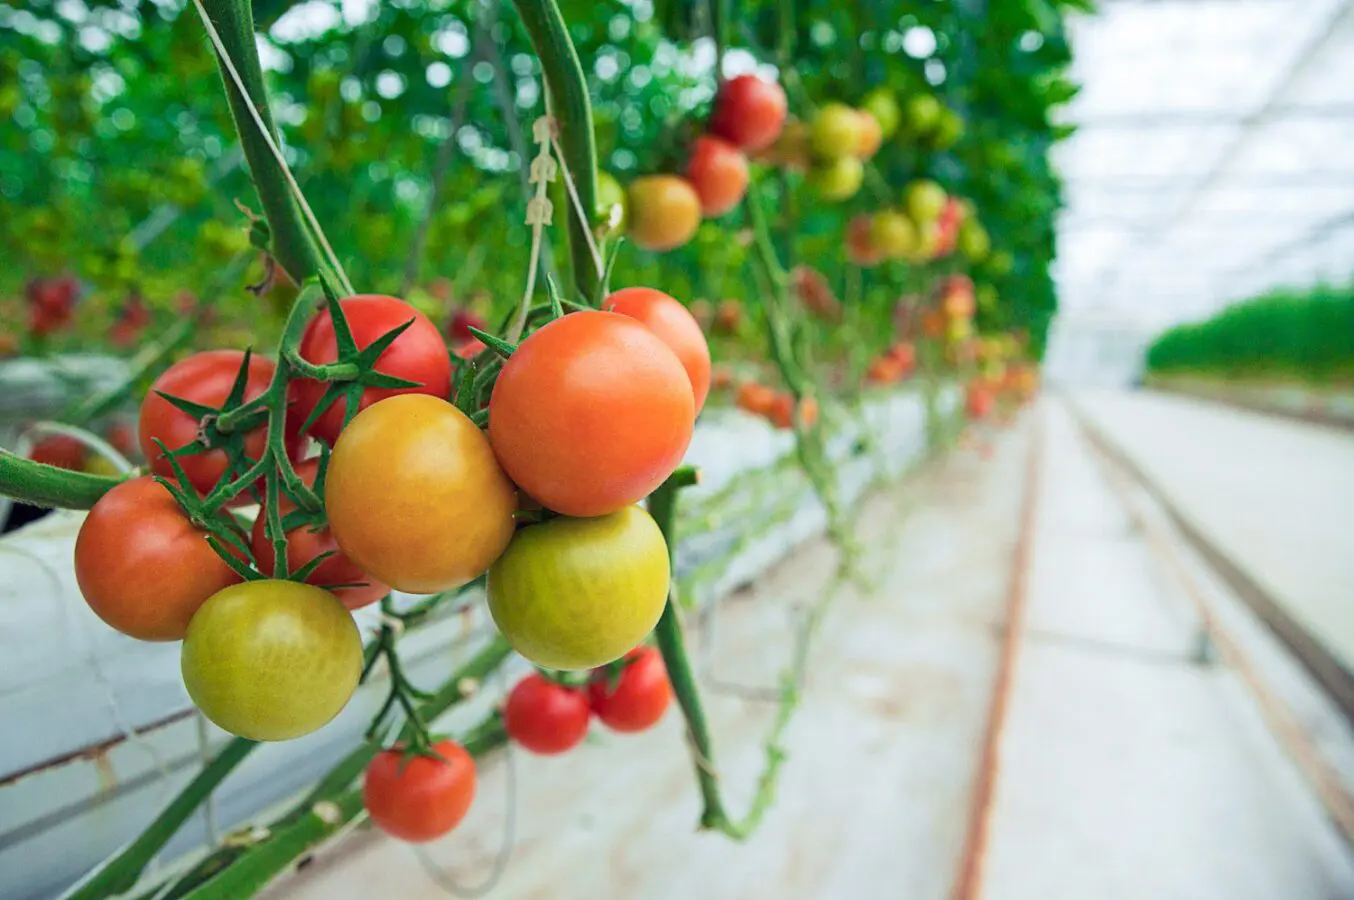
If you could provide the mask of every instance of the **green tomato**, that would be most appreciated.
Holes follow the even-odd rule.
[[[991,248],[990,238],[984,227],[977,220],[965,219],[960,225],[957,237],[957,247],[966,258],[974,262],[980,262],[988,256]]]
[[[813,123],[810,136],[811,146],[814,154],[823,160],[837,160],[855,154],[862,141],[862,125],[857,111],[844,104],[833,102],[825,105],[818,112]]]
[[[962,136],[964,132],[964,121],[957,113],[949,109],[943,109],[939,119],[930,137],[931,144],[938,149],[946,149],[954,145]]]
[[[944,208],[947,197],[945,190],[936,182],[928,179],[917,179],[907,185],[904,195],[904,205],[913,222],[920,226],[936,221]]]
[[[628,218],[628,207],[626,191],[615,177],[605,172],[599,172],[596,187],[596,221],[605,234],[623,234]],[[611,225],[611,217],[615,206],[620,206],[619,218],[615,224]]]
[[[853,157],[842,157],[811,171],[809,181],[823,199],[830,201],[842,201],[854,196],[861,186],[864,176],[864,168],[861,161]]]
[[[935,129],[939,123],[944,109],[938,99],[929,94],[916,94],[906,99],[905,116],[908,129],[913,135],[926,135]]]
[[[580,670],[600,666],[617,659],[644,639],[656,624],[668,599],[670,573],[667,547],[656,522],[640,507],[630,506],[608,515],[591,518],[557,518],[519,530],[507,549],[487,572],[488,609],[501,633],[522,656],[542,667],[564,670]]]
[[[870,224],[870,241],[884,257],[891,259],[901,259],[906,258],[917,252],[920,241],[918,230],[910,218],[899,212],[892,210],[886,210],[876,213],[872,218]]]
[[[901,121],[901,110],[892,92],[883,87],[878,87],[868,93],[862,102],[862,109],[874,117],[881,127],[881,136],[885,139],[890,138],[897,130]]]
[[[329,592],[307,584],[278,580],[258,580],[230,586],[211,596],[193,615],[182,645],[181,674],[190,697],[207,718],[228,732],[253,740],[272,741],[295,739],[319,729],[341,711],[352,695],[360,677],[363,654],[359,632],[348,610]]]
[[[1014,269],[1014,258],[1009,251],[1002,250],[992,254],[988,262],[988,267],[994,274],[1001,275],[1009,274]]]

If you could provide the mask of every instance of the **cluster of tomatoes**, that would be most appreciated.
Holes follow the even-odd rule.
[[[916,367],[916,353],[913,344],[904,341],[896,343],[878,357],[871,361],[866,371],[865,379],[868,384],[882,386],[893,384],[906,378],[913,373]]]
[[[818,420],[818,404],[814,397],[805,394],[797,403],[793,394],[788,391],[775,389],[755,381],[750,380],[739,384],[736,395],[736,403],[739,408],[753,415],[762,417],[781,430],[793,428],[797,417],[804,428],[811,428]]]
[[[198,353],[173,365],[157,379],[140,410],[139,439],[153,474],[185,491],[179,498],[151,475],[124,481],[98,500],[83,524],[75,548],[76,577],[89,606],[112,627],[140,640],[182,640],[182,671],[188,693],[208,718],[235,734],[261,740],[291,739],[321,727],[343,708],[356,686],[362,665],[360,638],[349,611],[373,603],[393,589],[424,595],[455,588],[487,573],[488,608],[502,633],[525,658],[553,670],[584,670],[610,663],[641,642],[657,622],[669,594],[669,553],[657,524],[636,504],[662,483],[681,461],[710,386],[710,353],[700,327],[679,301],[657,290],[630,287],[607,296],[602,309],[569,313],[536,329],[505,358],[487,403],[488,433],[451,402],[453,363],[437,327],[401,299],[372,294],[340,300],[343,327],[359,351],[375,347],[374,368],[353,382],[294,378],[285,383],[284,435],[269,435],[271,416],[245,417],[234,442],[219,439],[229,413],[278,390],[275,363],[231,349]],[[340,331],[327,308],[311,318],[295,350],[312,367],[340,363]],[[323,497],[323,509],[307,510],[282,491],[268,492],[259,481],[268,454],[285,456],[285,467]],[[252,528],[242,524],[232,506],[262,500]],[[221,503],[182,504],[186,491]],[[305,446],[332,447],[329,453],[305,457]],[[275,567],[276,555],[285,547],[285,567]],[[358,410],[345,425],[347,402]]]
[[[638,177],[624,193],[614,179],[604,178],[599,185],[599,207],[606,211],[621,203],[625,212],[624,231],[639,246],[650,251],[666,251],[685,245],[695,234],[702,217],[711,218],[725,215],[740,203],[750,183],[747,153],[768,149],[780,135],[785,122],[787,103],[782,87],[750,74],[732,78],[721,87],[708,123],[708,133],[697,137],[691,146],[682,175],[660,174]]]
[[[887,260],[902,260],[915,263],[935,260],[953,253],[957,247],[969,260],[980,261],[990,251],[990,241],[970,202],[948,195],[939,184],[928,179],[919,179],[909,183],[904,190],[900,206],[876,211],[871,215],[857,215],[848,223],[845,242],[847,257],[854,264],[869,267]]]

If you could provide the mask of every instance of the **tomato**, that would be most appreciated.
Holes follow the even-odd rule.
[[[904,373],[900,364],[897,360],[889,356],[884,356],[872,361],[867,369],[866,378],[867,383],[879,385],[886,385],[898,381]]]
[[[288,571],[294,573],[322,554],[332,552],[336,554],[326,559],[311,573],[306,582],[329,590],[349,609],[357,609],[379,600],[389,592],[389,587],[370,576],[340,551],[328,527],[317,528],[302,526],[286,532]],[[266,504],[260,511],[251,533],[251,547],[259,569],[265,575],[272,575],[275,558],[273,546],[266,533],[267,508]],[[304,483],[313,487],[318,469],[318,459],[312,459],[295,466]],[[296,507],[283,496],[279,508],[283,518]],[[346,584],[357,585],[352,587],[330,587]]]
[[[587,697],[581,690],[561,685],[533,672],[518,682],[508,695],[503,711],[504,727],[509,737],[528,750],[541,755],[555,755],[570,750],[581,742],[586,735],[591,714]]]
[[[672,691],[661,654],[653,647],[644,646],[636,648],[626,655],[626,663],[613,687],[606,671],[596,672],[589,686],[589,697],[592,709],[600,720],[613,731],[629,733],[644,731],[656,724],[664,715],[672,699]]]
[[[461,343],[477,339],[470,330],[472,327],[481,331],[486,331],[488,326],[483,318],[465,309],[457,309],[452,314],[448,329],[448,336],[456,343]]]
[[[811,313],[818,317],[833,320],[838,319],[841,314],[841,304],[833,292],[825,276],[812,267],[801,265],[795,267],[791,273],[793,290],[797,297]]]
[[[693,392],[696,414],[702,409],[710,388],[711,374],[711,360],[708,344],[694,316],[677,300],[664,292],[644,287],[632,287],[613,292],[604,301],[603,308],[636,319],[663,342],[677,357],[686,371]]]
[[[900,343],[893,346],[888,353],[889,357],[897,362],[904,372],[909,372],[915,367],[916,361],[916,356],[915,349],[911,343]]]
[[[695,413],[693,384],[676,355],[648,328],[628,316],[602,311],[581,311],[554,320],[528,336],[504,364],[492,392],[489,407],[489,437],[500,464],[519,487],[548,508],[572,517],[610,514],[645,497],[668,477],[680,462],[692,437]]]
[[[776,401],[776,393],[769,387],[753,382],[748,382],[740,385],[737,394],[736,403],[739,408],[754,415],[768,415]]]
[[[699,227],[701,215],[701,201],[695,189],[686,179],[669,175],[654,175],[636,178],[629,187],[629,220],[627,236],[642,249],[658,252],[674,249],[689,242]]]
[[[862,143],[862,118],[858,112],[845,104],[834,102],[826,104],[818,110],[813,122],[811,132],[811,144],[814,154],[825,161],[836,160],[856,154]]]
[[[957,245],[960,252],[969,260],[975,262],[980,262],[988,256],[991,248],[990,238],[986,230],[979,222],[966,219],[959,227],[957,238]]]
[[[810,182],[824,199],[830,201],[846,200],[855,195],[863,183],[864,172],[862,162],[852,157],[842,157],[813,170],[810,174]]]
[[[908,98],[905,105],[905,117],[909,131],[916,135],[925,135],[934,130],[939,123],[944,109],[937,98],[929,94],[916,94]]]
[[[86,456],[86,447],[79,441],[67,435],[55,434],[39,439],[29,451],[28,458],[32,461],[59,468],[77,471],[82,470]]]
[[[716,330],[723,333],[734,333],[742,323],[743,315],[742,303],[736,299],[726,299],[720,302],[716,312],[714,325]]]
[[[760,150],[771,146],[780,135],[785,122],[787,107],[786,94],[779,84],[765,81],[753,74],[744,74],[729,80],[723,84],[716,98],[708,129],[716,135],[745,150]]]
[[[884,87],[878,87],[868,93],[862,101],[862,109],[873,117],[880,127],[882,139],[888,139],[896,132],[901,120],[901,110],[893,94]]]
[[[890,259],[904,259],[916,252],[919,241],[918,229],[908,217],[899,212],[891,210],[883,210],[874,215],[870,223],[871,240],[883,256]]]
[[[597,217],[603,234],[624,233],[628,219],[627,198],[625,189],[615,177],[605,172],[599,172],[596,185],[596,205]],[[617,217],[612,225],[613,215]],[[619,213],[615,210],[619,206]]]
[[[499,556],[513,535],[517,496],[483,432],[451,403],[422,393],[390,397],[359,413],[340,436],[331,456],[325,482],[325,502],[333,539],[351,561],[383,583],[411,593],[430,593],[459,586],[479,576]]]
[[[553,669],[578,670],[605,665],[642,641],[658,621],[668,597],[670,572],[667,546],[656,522],[640,507],[628,506],[608,515],[591,518],[557,518],[521,529],[507,550],[489,570],[487,588],[489,610],[500,632],[520,654],[538,665]]]
[[[941,111],[940,116],[934,129],[930,136],[930,143],[937,149],[945,149],[953,145],[963,136],[965,129],[963,119],[952,110],[946,108]]]
[[[181,670],[188,695],[209,720],[230,733],[258,741],[290,740],[313,732],[332,720],[345,706],[357,686],[363,662],[361,640],[351,615],[333,595],[315,586],[290,581],[260,580],[229,586],[212,595],[191,618],[182,647]]]
[[[381,751],[368,763],[363,782],[363,802],[368,814],[376,826],[389,835],[408,842],[421,843],[430,841],[449,833],[462,821],[469,810],[476,792],[476,767],[473,759],[461,744],[444,739],[432,746],[435,757],[419,755],[408,756],[398,747]]]
[[[919,179],[911,182],[905,187],[904,204],[910,218],[919,226],[934,222],[939,218],[946,205],[947,196],[943,188],[935,182],[927,179]]]
[[[393,329],[412,320],[412,324],[379,356],[376,371],[419,383],[421,387],[393,388],[365,388],[359,404],[359,412],[382,399],[401,394],[414,393],[446,398],[451,391],[451,362],[446,346],[436,326],[418,310],[398,298],[380,295],[358,295],[341,300],[340,305],[358,348],[362,349]],[[332,320],[327,308],[318,313],[308,324],[299,344],[300,356],[311,363],[330,363],[337,360],[337,347]],[[290,397],[298,425],[307,419],[326,391],[326,383],[300,378],[290,384]],[[340,399],[322,413],[308,432],[333,445],[343,427],[346,404]]]
[[[718,138],[704,136],[696,138],[685,172],[686,177],[697,193],[703,215],[707,217],[720,216],[735,208],[743,198],[747,190],[749,179],[747,159],[735,146]]]
[[[868,160],[876,154],[882,143],[883,138],[881,125],[868,111],[856,110],[859,127],[859,134],[857,144],[853,152],[856,157],[862,160]]]
[[[241,580],[207,543],[206,535],[187,518],[166,488],[147,475],[118,484],[98,500],[81,525],[74,551],[74,568],[78,585],[89,607],[107,624],[130,637],[150,641],[169,641],[182,639],[194,614],[211,595]]]
[[[972,280],[963,275],[953,275],[946,280],[942,289],[942,307],[946,316],[951,319],[964,319],[971,318],[975,311],[975,290]]]
[[[976,380],[966,385],[965,396],[965,411],[969,418],[974,419],[986,418],[992,411],[995,399],[992,389],[985,382]]]
[[[850,220],[846,228],[845,239],[846,254],[849,261],[855,265],[865,267],[876,266],[883,258],[883,252],[875,245],[872,233],[872,217],[864,215],[857,215]]]
[[[173,466],[156,445],[157,439],[170,451],[196,443],[201,422],[174,406],[159,393],[166,394],[208,407],[220,407],[227,399],[244,361],[245,353],[234,350],[215,350],[195,354],[173,365],[156,379],[141,406],[138,425],[140,446],[154,473],[171,480],[175,478]],[[206,495],[228,470],[229,461],[224,449],[214,449],[203,453],[179,456],[177,460],[196,491]],[[255,399],[266,391],[274,375],[275,367],[272,361],[257,355],[250,355],[243,400]],[[244,435],[245,456],[256,461],[266,450],[267,426],[261,424]]]

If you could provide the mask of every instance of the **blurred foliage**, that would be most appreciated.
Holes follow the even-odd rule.
[[[1281,290],[1232,306],[1206,321],[1174,327],[1158,337],[1147,352],[1148,369],[1155,373],[1203,372],[1231,377],[1287,377],[1316,382],[1354,378],[1354,286],[1335,288],[1326,286],[1299,291]]]
[[[931,93],[964,120],[944,141],[927,143],[900,132],[875,158],[879,187],[836,206],[817,201],[796,173],[773,179],[787,257],[813,264],[858,305],[884,347],[896,299],[924,290],[936,275],[967,269],[980,286],[979,328],[1025,331],[1037,355],[1056,304],[1050,273],[1060,186],[1048,163],[1048,147],[1071,130],[1052,121],[1051,110],[1074,95],[1062,16],[1085,3],[1047,0],[915,0],[894,4],[794,0],[794,59],[781,61],[780,5],[768,0],[735,3],[725,69],[774,75],[786,61],[792,114],[809,119],[812,107],[835,99],[854,104],[881,85],[901,99]],[[248,246],[246,210],[259,207],[236,150],[228,110],[201,25],[185,0],[32,0],[0,14],[0,185],[0,251],[11,264],[0,270],[0,331],[23,332],[22,289],[28,278],[72,274],[85,286],[74,331],[26,343],[27,352],[106,346],[109,327],[133,296],[142,297],[158,329],[182,313],[185,292],[199,295]],[[355,284],[363,291],[401,293],[406,267],[418,273],[408,299],[437,317],[457,304],[494,317],[519,296],[528,249],[520,136],[542,109],[538,65],[510,6],[457,0],[370,2],[257,0],[255,10],[289,160]],[[715,88],[707,6],[671,0],[563,0],[562,7],[590,79],[602,165],[625,182],[638,173],[679,169],[687,140],[707,111]],[[895,202],[904,183],[925,176],[974,201],[995,249],[980,265],[949,258],[929,274],[896,262],[866,272],[852,290],[841,235],[850,216]],[[685,300],[752,297],[744,223],[737,214],[705,223],[689,246],[661,256],[626,248],[617,267],[616,283],[652,283]],[[257,299],[242,286],[265,275],[258,262],[220,293],[204,343],[267,343],[275,336],[287,293]],[[457,130],[440,203],[428,204],[433,168],[464,84],[468,87],[464,128]],[[423,258],[407,258],[425,214],[431,216]],[[827,353],[851,339],[825,326],[815,337]]]

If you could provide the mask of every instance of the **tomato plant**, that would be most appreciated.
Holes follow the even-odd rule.
[[[572,516],[606,515],[643,498],[667,478],[681,460],[693,435],[695,409],[692,382],[678,358],[654,333],[630,317],[610,312],[584,310],[548,323],[524,340],[504,365],[489,399],[489,437],[502,468],[522,490],[552,510]]]
[[[358,349],[364,349],[395,328],[410,323],[379,356],[375,368],[377,372],[418,383],[417,387],[368,387],[362,392],[358,411],[388,397],[406,393],[419,393],[444,398],[449,397],[451,386],[451,367],[450,356],[437,328],[426,316],[400,299],[382,295],[357,295],[341,300],[340,304]],[[310,363],[330,363],[337,360],[338,349],[332,317],[326,308],[315,315],[308,325],[299,345],[299,354]],[[299,379],[291,383],[291,397],[298,424],[308,419],[325,394],[326,383],[307,379]],[[343,427],[346,405],[340,399],[318,416],[308,433],[333,445]]]
[[[595,672],[589,684],[589,699],[592,710],[607,727],[618,732],[637,732],[646,730],[660,721],[672,701],[672,690],[661,655],[654,647],[643,646],[634,649],[626,655],[613,685],[611,673],[606,668]]]
[[[715,137],[701,135],[695,141],[684,173],[698,196],[702,214],[707,217],[721,216],[736,207],[746,194],[749,178],[747,159],[734,145]]]
[[[686,244],[696,234],[701,218],[701,200],[692,184],[683,178],[669,175],[651,175],[637,178],[629,186],[627,236],[641,248],[652,251],[667,251]]]
[[[433,755],[407,755],[399,746],[379,752],[366,767],[363,784],[363,804],[374,824],[387,834],[407,842],[422,843],[434,840],[450,832],[462,821],[472,805],[476,790],[476,768],[473,759],[459,743],[445,739],[431,746]]]
[[[711,132],[745,150],[760,150],[771,146],[781,133],[787,115],[787,101],[784,91],[779,84],[766,81],[753,74],[744,74],[731,79],[724,83],[716,99],[709,126]]]
[[[196,706],[215,724],[233,734],[259,741],[290,740],[315,731],[333,719],[347,703],[357,685],[362,666],[362,648],[358,630],[350,614],[332,594],[313,586],[292,581],[262,580],[228,586],[211,596],[192,617],[182,646],[181,667],[185,687]]]
[[[504,726],[510,739],[532,752],[544,755],[560,754],[578,745],[586,736],[591,715],[588,696],[580,689],[559,684],[533,672],[520,680],[508,694],[503,710]]]
[[[703,407],[710,388],[711,366],[709,346],[699,325],[689,310],[673,297],[656,289],[644,287],[630,287],[613,292],[605,299],[602,309],[619,313],[635,319],[652,332],[675,354],[685,370],[690,381],[697,415]]]
[[[213,594],[241,579],[207,543],[206,533],[193,526],[165,487],[146,475],[121,483],[102,496],[82,522],[74,550],[74,565],[77,582],[88,605],[106,624],[136,639],[152,641],[169,641],[182,639],[196,610]]]
[[[517,497],[483,432],[448,401],[422,394],[404,394],[378,402],[357,415],[340,436],[333,450],[325,480],[325,501],[333,539],[349,559],[384,583],[412,593],[430,593],[459,586],[481,575],[506,547],[513,534]]]
[[[639,507],[627,506],[614,513],[591,518],[557,518],[521,529],[505,552],[489,570],[487,585],[489,609],[498,629],[520,654],[537,664],[551,669],[578,670],[600,666],[617,658],[640,642],[653,629],[667,600],[670,574],[666,543],[654,520]]]

